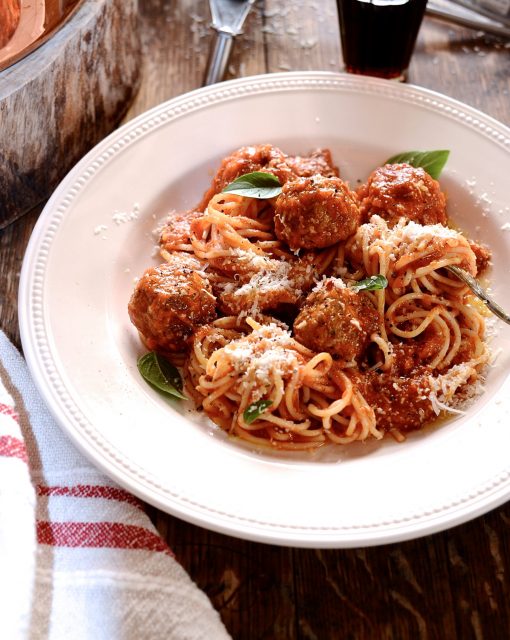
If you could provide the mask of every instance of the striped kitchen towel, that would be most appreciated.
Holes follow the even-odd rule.
[[[151,523],[138,499],[113,483],[84,459],[59,430],[33,385],[24,360],[0,331],[0,638],[8,640],[122,640],[223,639],[229,637],[218,615],[203,592],[195,585]]]

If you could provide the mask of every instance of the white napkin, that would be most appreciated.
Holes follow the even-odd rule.
[[[84,459],[60,431],[39,396],[30,378],[25,361],[0,331],[0,638],[7,640],[27,639],[62,640],[182,640],[212,640],[229,638],[219,616],[204,593],[194,584],[149,520],[138,500],[109,480]]]

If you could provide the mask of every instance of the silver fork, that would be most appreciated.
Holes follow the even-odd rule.
[[[469,287],[474,295],[484,302],[487,308],[496,316],[508,324],[510,324],[510,315],[499,306],[496,302],[492,300],[476,279],[464,270],[454,265],[450,265],[445,268],[455,275]]]
[[[212,26],[216,32],[213,44],[210,51],[206,74],[204,81],[204,86],[213,84],[220,81],[223,77],[225,73],[233,44],[234,38],[241,33],[244,22],[255,0],[209,0],[210,9],[212,18]]]

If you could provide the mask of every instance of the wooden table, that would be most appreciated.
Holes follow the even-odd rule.
[[[449,531],[412,541],[375,548],[344,550],[303,550],[264,545],[212,533],[151,509],[153,519],[190,575],[209,596],[234,638],[261,639],[442,639],[495,639],[510,638],[510,504]],[[335,2],[331,0],[259,0],[255,6],[235,46],[227,77],[291,70],[342,70]],[[426,17],[420,33],[409,75],[409,82],[441,92],[473,106],[510,125],[510,43]],[[201,86],[211,37],[207,4],[204,0],[140,0],[141,26],[145,50],[142,87],[129,112],[128,119],[165,100]],[[17,286],[24,250],[40,208],[0,232],[0,327],[16,344],[20,345],[16,311]]]

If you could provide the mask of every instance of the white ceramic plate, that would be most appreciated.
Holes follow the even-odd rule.
[[[243,144],[271,142],[289,153],[305,153],[318,146],[330,147],[344,177],[354,184],[394,153],[413,149],[451,149],[451,155],[441,180],[449,198],[450,215],[470,235],[493,248],[492,292],[497,300],[509,310],[510,236],[510,130],[489,117],[449,98],[412,86],[345,75],[309,72],[247,78],[201,89],[158,106],[113,133],[86,156],[61,183],[40,217],[24,260],[19,303],[23,347],[33,377],[58,422],[79,448],[111,477],[148,502],[183,519],[221,532],[258,541],[296,546],[343,547],[388,543],[431,533],[468,520],[506,501],[510,495],[510,385],[509,376],[510,333],[505,325],[499,326],[492,347],[501,352],[487,380],[486,391],[466,414],[412,436],[402,445],[389,441],[344,447],[328,447],[313,455],[255,451],[232,440],[186,406],[164,400],[139,379],[135,361],[143,351],[126,311],[135,278],[156,261],[154,230],[170,210],[191,208],[200,198],[221,158]]]

